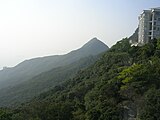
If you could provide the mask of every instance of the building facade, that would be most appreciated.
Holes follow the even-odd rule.
[[[160,7],[158,8],[152,8],[149,10],[145,10],[141,13],[143,14],[140,14],[139,19],[139,23],[138,38],[138,43],[139,45],[143,45],[147,43],[148,43],[149,40],[156,38],[160,38]]]

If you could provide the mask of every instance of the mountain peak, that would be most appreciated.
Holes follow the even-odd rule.
[[[92,39],[87,42],[89,43],[90,42],[94,42],[98,41],[102,42],[96,37],[92,38]]]
[[[81,50],[87,54],[87,53],[93,55],[95,55],[105,51],[109,49],[109,47],[104,43],[95,37],[96,38],[93,38],[85,44],[82,46]]]
[[[84,45],[83,44],[83,48],[86,47],[96,47],[94,46],[100,47],[104,47],[108,48],[108,46],[101,41],[95,37],[93,38]]]
[[[96,38],[98,37],[95,37],[90,40],[91,42],[91,40],[94,41],[99,40]]]

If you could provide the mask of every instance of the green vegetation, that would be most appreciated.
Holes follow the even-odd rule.
[[[154,40],[147,44],[141,47],[130,47],[129,41],[126,37],[125,39],[121,40],[102,56],[95,64],[84,70],[79,71],[76,76],[72,79],[70,79],[62,84],[55,87],[51,90],[43,93],[29,102],[16,109],[10,110],[1,110],[2,114],[0,116],[5,120],[4,116],[8,117],[14,120],[68,120],[120,120],[132,118],[136,118],[138,120],[159,120],[160,116],[160,63],[159,46],[160,40]]]
[[[0,106],[14,107],[19,105],[32,99],[36,96],[37,96],[41,93],[42,93],[51,89],[55,86],[60,84],[66,80],[70,79],[68,78],[73,78],[78,71],[84,69],[89,66],[96,62],[96,60],[100,57],[96,56],[88,56],[70,64],[62,67],[55,68],[51,70],[40,74],[22,83],[10,88],[2,89],[1,88],[0,95]]]
[[[48,56],[44,57],[36,58],[29,60],[27,60],[23,62],[12,68],[8,68],[4,70],[0,71],[0,106],[7,107],[11,107],[16,106],[22,103],[27,102],[40,94],[51,89],[57,85],[58,85],[68,79],[74,77],[74,76],[78,71],[83,69],[89,66],[95,62],[104,51],[108,50],[108,46],[96,38],[94,38],[78,49],[70,52],[70,53],[63,55]]]

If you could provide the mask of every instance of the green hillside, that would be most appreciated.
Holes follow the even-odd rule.
[[[94,38],[92,39],[80,48],[72,51],[67,54],[61,55],[57,55],[42,57],[35,58],[28,60],[26,60],[22,62],[14,67],[9,68],[2,70],[0,70],[0,89],[10,87],[14,87],[14,86],[24,82],[44,72],[50,71],[51,70],[55,68],[65,66],[77,61],[82,58],[90,56],[94,56],[99,54],[107,50],[108,48],[109,47],[96,38]]]
[[[141,47],[130,47],[129,41],[126,37],[125,39],[121,40],[102,56],[95,64],[90,67],[80,71],[77,74],[73,79],[70,79],[64,83],[55,87],[53,89],[42,94],[38,97],[16,109],[2,109],[0,112],[0,118],[3,120],[126,120],[130,119],[145,120],[159,120],[160,116],[160,50],[160,40],[153,40],[149,43]]]
[[[68,79],[73,77],[78,71],[87,67],[94,63],[99,57],[101,53],[102,53],[108,49],[108,46],[96,38],[95,37],[78,49],[72,51],[69,53],[64,55],[35,58],[30,60],[27,60],[23,62],[12,68],[7,68],[1,71],[0,72],[0,107],[10,107],[17,106],[32,99],[40,94],[51,89],[55,86]]]
[[[19,105],[32,99],[36,96],[37,96],[41,93],[42,93],[51,89],[55,86],[60,84],[66,80],[70,78],[73,78],[78,71],[84,69],[89,66],[93,64],[98,59],[100,55],[98,56],[89,56],[81,59],[68,65],[52,69],[52,70],[42,73],[20,84],[16,85],[13,87],[11,87],[3,89],[0,90],[0,106],[8,107],[10,106],[14,107]]]

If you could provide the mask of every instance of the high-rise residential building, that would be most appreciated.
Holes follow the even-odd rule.
[[[143,45],[147,43],[148,43],[148,41],[155,38],[159,38],[160,36],[160,7],[156,8],[152,8],[149,10],[145,10],[140,14],[139,19],[139,23],[138,38],[138,43],[139,45]]]

